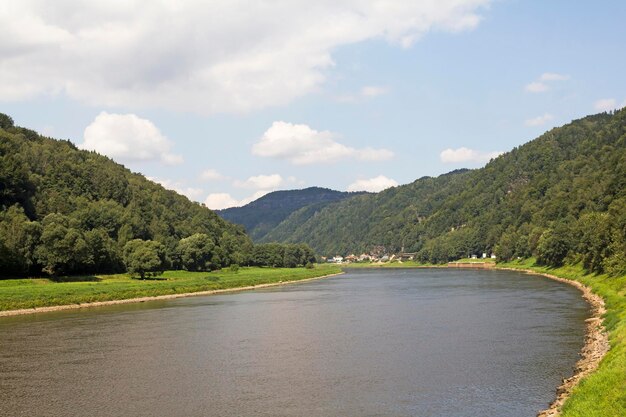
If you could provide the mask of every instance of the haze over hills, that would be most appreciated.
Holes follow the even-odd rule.
[[[294,212],[304,207],[315,207],[315,210],[320,210],[331,203],[343,200],[358,195],[365,194],[361,192],[342,192],[320,187],[310,187],[299,190],[286,190],[272,192],[242,207],[234,207],[216,211],[221,217],[231,222],[242,225],[253,240],[258,241],[273,241],[273,239],[267,239],[266,235],[271,232],[280,223]]]
[[[567,260],[582,261],[587,269],[598,272],[608,270],[617,273],[626,269],[626,109],[612,113],[603,113],[576,120],[562,127],[552,129],[534,140],[494,159],[482,169],[457,171],[434,178],[426,177],[409,184],[388,189],[376,194],[363,195],[331,204],[312,215],[307,207],[294,212],[266,237],[283,242],[307,242],[321,255],[359,253],[383,244],[389,252],[415,252],[419,261],[444,262],[483,252],[494,252],[502,259],[535,256],[545,264],[558,265]]]

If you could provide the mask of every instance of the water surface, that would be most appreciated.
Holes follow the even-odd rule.
[[[562,377],[570,376],[583,340],[587,307],[576,289],[560,283],[515,272],[470,270],[427,269],[419,270],[359,270],[328,279],[255,291],[14,317],[0,318],[0,416],[316,416],[533,417],[551,401]]]

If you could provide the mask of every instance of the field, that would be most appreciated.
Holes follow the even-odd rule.
[[[332,274],[340,272],[340,267],[331,265],[322,265],[313,269],[299,268],[241,268],[236,272],[227,269],[209,272],[167,271],[159,277],[143,280],[132,278],[127,274],[65,277],[55,280],[43,278],[0,280],[0,311],[30,308],[126,299],[133,298],[234,288],[287,281],[295,281]]]

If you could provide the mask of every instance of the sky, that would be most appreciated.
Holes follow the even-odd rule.
[[[243,205],[271,191],[318,186],[347,191],[375,191],[461,168],[478,168],[499,155],[573,119],[626,106],[626,2],[618,0],[589,2],[557,0],[387,0],[249,1],[227,0],[194,1],[62,0],[0,0],[0,112],[10,115],[16,123],[57,139],[69,139],[82,149],[94,150],[212,209]]]

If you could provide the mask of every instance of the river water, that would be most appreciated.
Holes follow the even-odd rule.
[[[359,270],[327,279],[254,291],[13,317],[0,318],[0,416],[164,416],[306,416],[533,417],[551,401],[562,377],[570,376],[583,343],[587,306],[575,288],[543,278],[507,271],[436,269],[412,270]]]

